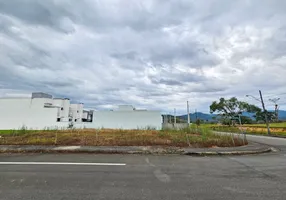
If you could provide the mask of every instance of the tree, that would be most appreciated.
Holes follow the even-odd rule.
[[[196,123],[197,127],[199,127],[201,123],[201,121],[198,117],[198,119],[196,119]]]
[[[253,122],[253,120],[249,117],[245,116],[241,116],[241,123],[244,124],[252,124]]]
[[[261,121],[265,122],[265,112],[263,111],[259,111],[261,112],[257,112],[255,115],[256,121]],[[268,120],[269,122],[277,120],[276,119],[276,114],[277,113],[273,112],[266,111]]]
[[[228,123],[228,125],[231,125],[232,121],[232,119],[238,117],[238,115],[244,113],[242,112],[246,112],[255,113],[262,112],[261,109],[254,105],[249,104],[246,102],[240,101],[235,97],[229,98],[231,99],[220,98],[218,102],[216,101],[213,102],[210,106],[210,113],[218,113],[218,115],[221,121],[225,123]]]

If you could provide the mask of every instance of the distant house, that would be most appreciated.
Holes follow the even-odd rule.
[[[160,111],[139,110],[130,105],[119,105],[117,110],[98,111],[94,112],[93,115],[93,119],[94,123],[90,125],[91,127],[98,128],[121,129],[145,129],[149,128],[156,129],[161,129],[162,127],[162,119]]]
[[[55,98],[51,95],[43,93],[32,93],[31,98],[0,98],[0,130],[11,129],[19,129],[23,127],[30,129],[61,128],[66,128],[70,127],[79,128],[95,128],[126,129],[143,129],[148,128],[157,129],[161,129],[162,123],[162,118],[160,112],[158,111],[139,110],[129,105],[120,105],[117,110],[111,111],[96,111],[84,109],[84,105],[82,103],[76,104],[72,104],[68,98]]]
[[[0,98],[0,121],[1,119],[0,129],[18,129],[24,126],[30,129],[42,129],[50,127],[58,127],[56,128],[67,127],[68,122],[74,122],[81,123],[83,115],[83,104],[71,104],[69,98],[55,98],[51,95],[43,93],[32,93],[32,96],[29,98]]]

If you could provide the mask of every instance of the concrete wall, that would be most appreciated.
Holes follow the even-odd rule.
[[[162,129],[162,120],[161,113],[158,111],[134,110],[127,107],[122,108],[117,111],[95,111],[93,114],[93,123],[82,123],[83,111],[83,104],[70,104],[68,100],[61,100],[46,98],[5,98],[0,100],[0,130],[19,129],[24,126],[30,129],[37,129],[39,130],[47,128],[67,128],[70,122],[68,121],[64,121],[56,122],[59,116],[65,119],[70,111],[74,114],[73,118],[78,120],[73,120],[74,128],[100,128],[123,129],[142,129],[149,128]],[[65,108],[62,111],[61,108]]]
[[[30,129],[43,129],[49,127],[49,128],[57,126],[58,128],[67,126],[67,124],[57,123],[57,116],[58,108],[45,108],[43,104],[51,102],[48,98],[48,100],[43,98],[39,99],[34,99],[28,98],[26,99],[0,99],[0,129],[4,130],[9,129],[19,129],[24,126]]]
[[[178,130],[186,128],[188,128],[188,124],[186,123],[175,123],[177,124],[171,123],[163,123],[162,125],[162,129],[167,129]]]
[[[161,113],[158,111],[139,111],[133,110],[135,111],[95,111],[93,115],[93,123],[89,124],[85,124],[87,128],[100,128],[121,129],[144,129],[148,127],[156,128],[157,129],[161,129],[162,125],[162,120]]]

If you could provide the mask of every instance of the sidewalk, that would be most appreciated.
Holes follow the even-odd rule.
[[[108,154],[168,154],[191,155],[203,156],[212,155],[237,155],[256,154],[270,152],[274,150],[271,147],[255,143],[250,144],[245,146],[237,147],[228,147],[224,148],[220,147],[214,148],[185,148],[171,147],[149,146],[41,146],[19,145],[0,145],[0,153],[85,153]]]

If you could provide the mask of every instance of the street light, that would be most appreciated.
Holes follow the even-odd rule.
[[[261,102],[261,100],[252,95],[246,95],[246,97],[251,97],[257,101]]]
[[[278,108],[279,110],[277,102],[281,99],[279,98],[272,98],[274,99],[269,99],[269,102],[270,100],[273,104],[274,102],[275,108],[275,114],[276,120],[277,122],[279,118],[278,115]]]

